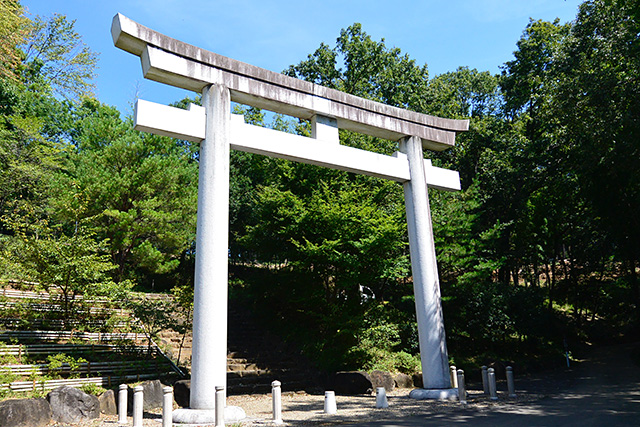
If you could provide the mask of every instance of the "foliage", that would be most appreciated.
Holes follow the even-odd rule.
[[[180,363],[182,352],[188,333],[192,330],[193,322],[193,299],[194,290],[192,286],[188,285],[181,286],[177,286],[172,289],[172,293],[175,301],[173,314],[175,321],[172,328],[182,335],[176,359],[176,364]]]
[[[56,372],[65,367],[68,366],[70,371],[69,378],[78,378],[80,373],[76,372],[81,364],[87,362],[87,360],[80,358],[75,358],[64,353],[56,353],[58,354],[48,355],[47,360],[49,372],[48,376],[53,379],[60,378],[60,374]]]
[[[151,355],[153,341],[158,338],[158,333],[167,329],[176,329],[177,320],[174,313],[174,302],[168,298],[149,298],[142,295],[134,295],[124,302],[124,306],[131,311],[134,318],[138,320],[138,325],[143,331],[147,338],[148,348],[148,354]]]
[[[84,383],[80,386],[80,390],[87,394],[93,395],[95,396],[99,396],[104,393],[106,389],[94,383]]]
[[[574,22],[531,20],[523,31],[512,60],[505,63],[499,75],[466,67],[431,78],[426,65],[419,65],[400,49],[372,39],[359,23],[342,30],[333,46],[323,43],[303,61],[286,69],[285,74],[383,103],[438,116],[470,119],[470,131],[457,135],[455,148],[429,155],[435,165],[460,171],[463,191],[455,194],[429,191],[449,349],[457,361],[488,361],[506,356],[523,358],[556,357],[563,340],[593,339],[637,332],[640,319],[640,259],[638,118],[640,54],[637,3],[626,0],[586,0]],[[1,31],[13,30],[0,44],[0,264],[4,274],[40,281],[43,287],[59,287],[70,310],[82,311],[75,297],[108,294],[127,302],[140,318],[150,339],[162,328],[171,326],[185,334],[190,326],[197,178],[198,147],[188,142],[138,133],[132,129],[132,119],[92,98],[60,100],[53,94],[77,97],[90,89],[96,56],[85,48],[69,21],[60,16],[27,22],[18,3],[2,0]],[[243,286],[233,292],[327,369],[382,368],[409,372],[416,368],[418,351],[402,188],[395,183],[248,153],[232,152],[230,194],[230,260],[233,282]],[[249,123],[304,135],[310,134],[310,123],[244,106],[235,106]],[[341,144],[389,155],[397,151],[397,143],[340,130]],[[178,303],[126,297],[133,283],[143,288],[173,289]],[[161,314],[166,311],[181,312],[181,323]],[[183,99],[175,104],[180,107],[197,100]]]
[[[64,173],[57,174],[58,192],[52,202],[64,209],[65,198],[81,198],[85,208],[80,219],[95,230],[97,240],[104,242],[111,261],[116,266],[111,275],[116,282],[128,280],[141,281],[151,287],[158,278],[164,284],[186,259],[195,235],[195,221],[197,169],[190,147],[165,138],[142,134],[133,130],[131,119],[122,120],[118,111],[86,97],[81,103],[72,106],[48,128],[52,135],[64,142],[66,160]]]
[[[21,60],[21,55],[17,48],[23,41],[27,33],[28,20],[24,15],[24,11],[22,6],[17,0],[0,0],[0,77],[3,78],[17,79],[16,71]]]
[[[34,76],[45,81],[55,93],[69,97],[78,97],[91,94],[94,84],[90,81],[95,77],[98,55],[82,42],[81,37],[74,29],[75,21],[70,21],[63,15],[56,14],[47,20],[37,16],[32,22],[29,30],[29,34],[24,42],[24,61],[27,66],[29,76]],[[28,84],[30,79],[26,78]]]

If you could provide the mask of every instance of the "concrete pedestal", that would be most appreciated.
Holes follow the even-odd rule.
[[[215,426],[215,409],[195,409],[183,408],[173,411],[173,423],[186,427],[191,426]],[[225,423],[234,423],[242,420],[246,418],[246,414],[242,408],[234,406],[229,406],[224,409],[224,415]]]
[[[446,389],[415,389],[411,391],[409,397],[418,400],[425,400],[429,399],[442,400],[458,400],[458,389],[448,388]]]

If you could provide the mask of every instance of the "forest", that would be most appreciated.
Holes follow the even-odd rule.
[[[464,67],[435,77],[399,48],[372,39],[358,22],[341,31],[334,43],[322,45],[282,73],[393,106],[443,117],[470,120],[470,131],[458,134],[455,146],[445,152],[426,152],[435,165],[461,172],[462,192],[429,191],[449,354],[458,366],[511,360],[524,370],[564,364],[565,348],[637,338],[640,327],[640,3],[633,0],[586,0],[572,22],[530,20],[500,74]],[[131,291],[174,293],[186,307],[193,286],[199,145],[135,131],[132,117],[100,102],[92,92],[98,55],[89,49],[66,16],[28,19],[19,0],[0,0],[0,279],[59,292],[66,317],[73,317],[79,296],[125,301]],[[420,368],[403,193],[398,183],[243,152],[231,151],[229,279],[230,297],[251,308],[258,319],[305,352],[321,369],[381,369],[410,372]],[[249,123],[309,136],[310,123],[242,105],[233,106]],[[386,154],[396,152],[398,143],[340,130],[341,144]],[[200,96],[173,103],[184,108]]]

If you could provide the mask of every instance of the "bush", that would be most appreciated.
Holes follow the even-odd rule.
[[[80,390],[87,394],[98,396],[105,392],[107,390],[106,389],[94,383],[84,383],[80,388]]]

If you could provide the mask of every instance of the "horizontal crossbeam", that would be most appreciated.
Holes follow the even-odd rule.
[[[141,57],[144,76],[149,79],[186,89],[201,92],[204,87],[215,83],[229,88],[233,101],[305,119],[318,115],[335,118],[340,128],[395,141],[407,136],[419,136],[425,148],[438,151],[448,148],[455,144],[455,132],[468,130],[469,120],[457,120],[441,118],[390,106],[280,74],[225,57],[171,38],[132,21],[118,13],[113,19],[112,32],[114,43],[117,47]]]
[[[230,144],[232,149],[259,154],[361,174],[402,182],[410,181],[408,160],[404,154],[398,153],[394,157],[336,144],[332,142],[287,133],[244,123],[242,115],[232,115]],[[198,142],[205,138],[205,108],[191,104],[189,110],[180,109],[138,99],[135,110],[135,129],[142,131]],[[453,191],[461,190],[458,172],[432,166],[430,160],[425,160],[427,183],[431,188]]]

